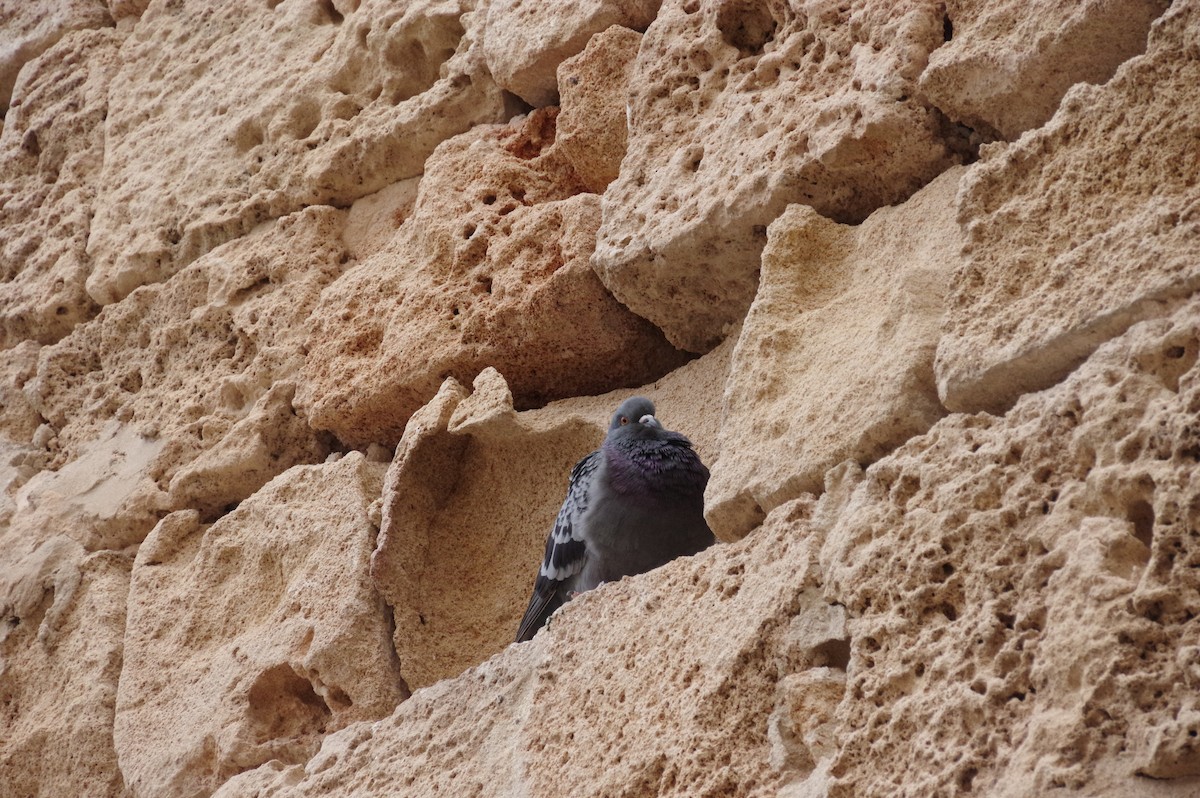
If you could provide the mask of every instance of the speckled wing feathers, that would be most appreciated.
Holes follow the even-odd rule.
[[[522,619],[516,638],[518,642],[530,639],[543,624],[546,618],[564,603],[571,584],[584,566],[587,553],[580,522],[589,505],[594,477],[601,460],[601,453],[596,450],[582,459],[572,469],[567,495],[557,516],[551,534],[547,537],[544,558],[535,583],[533,595]]]

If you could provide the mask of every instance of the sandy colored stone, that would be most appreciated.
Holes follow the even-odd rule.
[[[123,37],[112,29],[73,32],[24,67],[0,135],[0,350],[28,339],[50,344],[96,313],[96,306],[84,289],[92,264],[86,250],[95,206],[96,186],[104,158],[104,120],[108,111],[110,81],[119,64],[118,51]],[[49,4],[15,3],[23,8],[39,8],[47,15]]]
[[[719,393],[728,366],[728,345],[670,375],[654,385],[600,396],[560,401],[540,410],[515,413],[508,385],[494,368],[480,373],[471,392],[449,379],[431,402],[411,417],[385,482],[380,541],[371,566],[375,582],[394,612],[395,644],[405,682],[414,689],[460,673],[511,643],[527,602],[550,529],[565,496],[571,467],[601,443],[612,413],[623,399],[638,392],[653,398],[663,423],[692,437],[703,460],[713,462]]]
[[[777,681],[797,672],[844,670],[845,660],[829,653],[845,647],[845,625],[828,624],[829,607],[815,586],[814,550],[806,540],[812,503],[808,500],[779,509],[761,531],[738,543],[717,546],[649,573],[604,586],[573,601],[532,642],[508,647],[502,654],[452,680],[416,692],[386,722],[352,727],[332,736],[305,768],[268,766],[232,779],[218,796],[347,794],[384,795],[402,789],[414,794],[521,796],[601,795],[722,796],[773,795],[780,785],[804,776],[812,757],[801,737],[783,744],[794,747],[778,766],[771,764],[773,746],[765,720],[776,708],[792,705],[778,690]],[[828,692],[819,710],[828,716],[841,695]],[[806,618],[825,634],[797,634]]]
[[[24,384],[36,374],[39,347],[34,341],[24,341],[16,346],[5,350],[0,361],[0,439],[26,443],[30,442],[41,423],[41,419],[23,392]]]
[[[901,4],[869,0],[797,11],[784,4],[706,3],[668,0],[644,35],[630,84],[628,153],[619,176],[604,194],[603,217],[593,263],[606,286],[628,307],[661,327],[675,346],[705,352],[727,335],[752,302],[767,225],[790,203],[810,204],[822,215],[844,222],[859,222],[879,207],[902,200],[956,160],[935,112],[912,98],[928,54],[942,42],[942,19],[937,3],[915,0]]]
[[[0,40],[0,109],[8,111],[14,85],[22,67],[51,47],[71,31],[108,26],[113,24],[106,3],[101,0],[4,0],[0,5],[0,29],[5,33]]]
[[[1195,88],[1200,82],[1200,59],[1195,57],[1194,41],[1200,34],[1200,4],[1179,1],[1153,26],[1146,54],[1130,60],[1103,86],[1080,85],[1071,90],[1051,122],[1009,146],[990,146],[964,182],[959,218],[968,231],[968,259],[954,275],[936,365],[939,394],[950,410],[1002,410],[1023,393],[1055,384],[1099,345],[1138,320],[1163,314],[1173,300],[1200,289],[1200,210],[1192,167],[1199,156],[1200,104],[1195,103]]]
[[[8,546],[0,560],[0,729],[0,795],[45,798],[72,795],[116,798],[125,794],[113,746],[112,729],[118,679],[122,666],[122,644],[131,558],[110,551],[87,555],[76,542],[57,535],[28,553],[19,554]]]
[[[860,226],[838,225],[805,206],[793,205],[769,227],[758,292],[738,339],[725,392],[719,459],[707,492],[707,517],[715,532],[728,539],[740,537],[758,525],[770,510],[803,492],[819,492],[827,470],[847,458],[868,464],[930,426],[943,415],[933,378],[932,363],[939,336],[946,282],[959,259],[963,237],[955,220],[955,195],[965,169],[955,167],[901,205],[878,210]]]
[[[189,796],[209,793],[234,774],[268,762],[303,763],[318,749],[322,737],[352,722],[386,716],[403,697],[386,613],[367,572],[377,530],[369,518],[369,507],[379,494],[384,467],[353,453],[336,462],[290,469],[210,527],[201,523],[193,510],[167,515],[139,549],[133,570],[126,637],[113,736],[124,778],[134,796]]]
[[[987,138],[1015,139],[1025,131],[1042,126],[1053,114],[1067,90],[1077,82],[1099,84],[1108,80],[1123,62],[1144,51],[1150,23],[1166,9],[1169,0],[1089,0],[1077,3],[977,0],[950,0],[945,12],[948,41],[930,55],[929,62],[918,83],[923,97],[954,120],[963,123]]]
[[[480,126],[445,143],[430,157],[413,212],[383,250],[352,268],[322,295],[309,336],[304,401],[311,405],[313,424],[354,445],[397,441],[409,416],[433,396],[447,375],[467,384],[487,365],[499,369],[508,381],[521,409],[558,398],[638,384],[666,372],[685,360],[652,325],[632,314],[611,297],[588,265],[599,220],[599,198],[585,192],[569,163],[554,145],[556,109],[535,112],[504,126]]]
[[[591,38],[583,52],[559,64],[557,76],[562,109],[557,121],[557,144],[589,190],[600,194],[617,177],[627,144],[626,103],[635,60],[642,38],[638,32],[615,25]]]
[[[498,121],[503,113],[502,95],[484,69],[476,37],[480,24],[469,0],[431,0],[398,6],[378,0],[355,3],[266,3],[241,0],[215,8],[206,0],[152,4],[136,22],[120,50],[121,67],[113,79],[104,134],[107,145],[88,251],[94,262],[86,290],[100,304],[115,302],[140,285],[160,281],[221,243],[245,234],[259,223],[316,204],[345,204],[421,171],[424,160],[439,142],[479,122]]]
[[[125,543],[142,539],[164,511],[195,507],[209,516],[240,500],[295,463],[320,461],[328,451],[328,440],[309,427],[304,412],[293,401],[303,357],[304,324],[322,289],[341,273],[348,259],[340,239],[345,214],[328,207],[315,207],[263,226],[251,235],[218,248],[162,284],[145,287],[113,305],[54,346],[42,347],[37,376],[25,384],[25,392],[56,434],[51,444],[55,468],[79,459],[110,423],[122,422],[159,447],[154,456],[140,464],[156,498],[144,498],[152,513],[119,513],[128,523]]]
[[[133,426],[111,419],[91,442],[80,450],[77,457],[60,468],[42,470],[24,482],[16,494],[8,549],[11,553],[14,547],[40,541],[49,533],[69,537],[88,551],[119,549],[138,543],[158,520],[164,507],[161,492],[149,474],[152,465],[163,449],[164,440],[145,437]],[[45,455],[39,465],[47,466]],[[39,454],[36,447],[30,455]]]
[[[354,202],[348,210],[346,225],[343,235],[347,250],[355,260],[362,261],[384,248],[396,232],[413,212],[420,184],[420,177],[415,177],[399,181]]]
[[[1145,779],[1195,776],[1200,769],[1200,753],[1189,739],[1199,674],[1200,627],[1200,437],[1200,299],[1194,299],[1168,318],[1144,322],[1102,347],[1062,384],[1024,397],[1003,418],[985,414],[950,416],[869,469],[830,532],[820,555],[827,595],[847,608],[852,644],[846,701],[838,709],[840,748],[831,767],[837,796],[971,794],[1011,796],[1045,795],[1064,788],[1088,796],[1191,795],[1195,781],[1155,782]]]
[[[560,87],[556,79],[556,71],[561,63],[582,51],[590,38],[614,25],[643,29],[653,21],[662,0],[579,0],[575,2],[548,5],[534,0],[492,0],[488,2],[483,37],[483,49],[489,71],[501,87],[517,95],[534,107],[548,106],[557,102]]]

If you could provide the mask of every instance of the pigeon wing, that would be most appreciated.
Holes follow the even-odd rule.
[[[581,520],[588,508],[593,491],[593,485],[601,460],[601,453],[596,451],[581,459],[572,469],[567,494],[546,542],[544,557],[535,582],[533,593],[518,630],[516,642],[531,639],[552,613],[566,601],[571,587],[584,565],[587,555]]]

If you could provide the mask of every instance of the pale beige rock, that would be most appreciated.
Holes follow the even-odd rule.
[[[37,429],[41,424],[41,419],[23,392],[24,384],[36,374],[39,347],[34,341],[26,341],[5,350],[0,358],[0,438],[23,443],[31,442]]]
[[[119,22],[125,19],[140,16],[150,4],[151,0],[108,0],[108,5],[113,19]]]
[[[829,608],[816,585],[807,500],[780,508],[757,534],[582,595],[554,617],[546,631],[456,678],[418,691],[384,723],[356,725],[328,738],[320,753],[303,768],[272,765],[230,780],[218,796],[385,795],[401,788],[411,794],[530,796],[595,795],[722,796],[775,795],[778,786],[807,776],[811,757],[802,738],[773,743],[765,720],[772,712],[785,713],[795,702],[780,693],[777,682],[791,674],[822,673],[829,678],[846,664],[827,652],[845,647],[845,627],[828,621]],[[835,690],[808,694],[810,707],[829,717],[842,694]],[[826,634],[796,635],[793,621],[808,617]],[[798,748],[773,766],[772,751],[780,745]]]
[[[931,54],[918,86],[924,98],[956,121],[964,123],[988,138],[1016,139],[1023,132],[1043,125],[1053,114],[1067,90],[1078,81],[1097,84],[1107,81],[1123,62],[1144,51],[1150,23],[1166,9],[1169,0],[1088,0],[1079,3],[977,0],[949,0],[945,14],[949,41]]]
[[[25,338],[51,344],[96,313],[96,307],[84,289],[91,265],[86,248],[95,206],[96,186],[104,159],[104,120],[108,111],[110,78],[118,66],[118,50],[123,36],[110,29],[71,33],[24,68],[0,138],[0,349],[12,347]]]
[[[507,384],[495,369],[486,369],[475,381],[473,394],[449,379],[431,402],[411,417],[385,484],[380,541],[371,566],[375,582],[394,612],[395,644],[405,682],[414,689],[457,674],[507,646],[513,639],[543,553],[545,540],[564,498],[572,465],[601,443],[613,410],[627,396],[640,392],[658,403],[658,415],[668,427],[683,431],[693,440],[703,460],[712,462],[720,387],[728,368],[728,345],[670,375],[654,385],[593,398],[565,400],[536,411],[515,413]]]
[[[108,26],[113,24],[104,0],[4,0],[0,5],[0,30],[4,31],[0,43],[0,109],[7,112],[18,73],[24,65],[43,53],[71,31]]]
[[[6,547],[0,561],[0,713],[4,730],[0,737],[0,795],[45,798],[64,796],[118,797],[125,794],[113,745],[112,728],[118,678],[122,665],[122,642],[131,558],[110,551],[87,555],[77,543],[58,535],[23,556]]]
[[[409,416],[434,395],[447,375],[465,384],[489,364],[504,373],[521,409],[557,398],[637,384],[666,372],[685,360],[652,325],[631,313],[610,296],[588,265],[599,217],[599,198],[587,192],[554,143],[556,110],[550,108],[503,126],[480,126],[443,144],[428,161],[414,211],[384,250],[353,268],[325,292],[313,316],[305,370],[304,403],[311,405],[313,424],[354,445],[397,441]]]
[[[501,87],[517,95],[536,108],[558,102],[556,70],[564,60],[581,52],[591,37],[614,25],[643,29],[653,21],[662,0],[579,0],[569,3],[547,4],[533,0],[489,0],[483,36],[483,49],[489,71]]]
[[[113,80],[105,132],[107,144],[96,212],[87,249],[94,262],[86,290],[101,305],[117,301],[139,285],[160,281],[219,244],[245,234],[258,223],[315,204],[345,204],[422,171],[422,163],[439,142],[479,122],[498,121],[504,113],[501,93],[486,72],[476,39],[481,22],[468,0],[430,0],[398,6],[379,0],[356,3],[266,3],[241,0],[214,8],[208,0],[151,4],[121,48],[121,68]]]
[[[1064,382],[1044,392],[1024,396],[1005,417],[951,415],[868,470],[820,551],[827,596],[846,607],[853,642],[846,701],[837,709],[839,750],[830,769],[838,783],[830,796],[972,794],[999,796],[1045,795],[1064,788],[1089,796],[1192,795],[1196,781],[1152,782],[1143,777],[1192,777],[1200,768],[1200,753],[1189,737],[1197,683],[1200,600],[1200,425],[1200,297],[1167,318],[1141,323],[1100,349]]]
[[[414,210],[421,178],[414,177],[397,182],[354,202],[348,210],[346,225],[343,235],[347,250],[355,260],[362,261],[382,250]]]
[[[783,4],[705,3],[669,0],[644,35],[631,82],[628,152],[620,174],[604,194],[603,217],[593,263],[606,286],[629,308],[658,325],[675,345],[693,351],[707,351],[728,333],[752,302],[766,227],[790,202],[810,205],[823,215],[845,222],[862,220],[878,207],[902,200],[956,160],[936,113],[912,98],[928,54],[942,42],[942,18],[935,1],[913,0],[904,4],[871,0],[797,10]]]
[[[969,258],[954,276],[936,366],[939,394],[951,410],[1002,410],[1023,393],[1052,385],[1076,366],[1097,346],[1138,320],[1162,314],[1171,300],[1200,289],[1200,213],[1193,169],[1182,166],[1196,162],[1196,129],[1200,124],[1200,106],[1195,101],[1195,88],[1200,82],[1200,59],[1194,58],[1193,43],[1200,34],[1200,5],[1179,1],[1153,26],[1146,54],[1127,62],[1105,86],[1076,86],[1048,125],[1011,145],[990,147],[964,183],[959,218],[968,231]]]
[[[759,524],[768,511],[803,492],[819,492],[827,469],[848,458],[867,464],[929,427],[943,415],[933,378],[932,363],[940,332],[945,286],[960,257],[963,236],[955,222],[956,192],[965,169],[955,167],[901,205],[878,210],[859,227],[843,226],[824,218],[806,206],[793,205],[769,227],[758,292],[737,341],[725,394],[718,460],[706,495],[708,523],[725,539],[741,537]]]
[[[81,450],[76,458],[57,470],[43,470],[22,485],[14,499],[14,524],[25,530],[25,536],[35,536],[35,531],[58,530],[78,543],[87,551],[122,548],[139,542],[159,518],[164,504],[161,492],[148,472],[165,445],[163,440],[144,437],[133,427],[111,419],[93,441]]]
[[[626,104],[634,63],[642,38],[636,31],[615,25],[591,38],[583,52],[562,62],[558,68],[557,78],[561,100],[561,112],[557,121],[557,144],[590,192],[601,193],[617,177],[627,144]]]
[[[114,738],[122,773],[134,796],[189,796],[209,793],[232,775],[267,762],[303,763],[316,751],[323,736],[356,721],[389,714],[403,696],[385,609],[370,581],[368,564],[377,529],[367,517],[380,488],[384,468],[355,452],[334,463],[291,468],[215,524],[205,527],[192,510],[167,516],[140,547],[133,569],[123,667],[117,696]]]
[[[294,404],[295,380],[303,360],[304,322],[317,302],[319,292],[344,270],[348,258],[340,242],[345,213],[318,206],[263,226],[253,234],[219,248],[162,284],[146,287],[113,305],[54,346],[42,348],[38,374],[24,386],[36,409],[54,429],[55,467],[77,460],[113,419],[131,426],[160,447],[141,472],[160,495],[148,504],[152,513],[117,513],[112,526],[125,522],[122,545],[142,539],[165,510],[196,508],[209,515],[252,494],[254,490],[295,463],[320,461],[328,451],[328,441],[309,427],[303,411]]]

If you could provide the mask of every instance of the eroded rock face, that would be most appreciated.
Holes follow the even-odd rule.
[[[139,473],[148,483],[128,512],[113,512],[110,545],[117,547],[141,540],[164,511],[195,507],[208,515],[242,499],[292,464],[323,459],[329,444],[311,427],[293,401],[302,358],[303,324],[323,287],[340,274],[347,259],[339,238],[345,215],[326,206],[297,213],[216,250],[166,282],[136,291],[55,345],[41,349],[37,375],[23,386],[35,409],[55,432],[49,444],[57,465],[67,465],[96,450],[95,440],[109,438],[108,424],[129,424],[132,434],[153,443],[155,451],[141,462]]]
[[[601,194],[618,175],[627,144],[626,101],[642,36],[635,31],[615,25],[591,38],[583,52],[561,63],[558,70],[558,83],[562,97],[562,110],[557,119],[556,143],[589,191]]]
[[[1120,64],[1144,50],[1150,23],[1165,11],[1168,3],[1163,0],[1129,0],[1118,2],[1100,0],[1078,3],[982,2],[978,0],[952,0],[946,4],[945,21],[946,44],[933,52],[918,84],[923,97],[950,117],[987,137],[1014,140],[1024,131],[1043,125],[1053,114],[1067,90],[1077,82],[1100,84],[1109,79]]]
[[[808,541],[812,502],[796,502],[779,510],[756,536],[666,565],[654,573],[607,585],[572,602],[530,643],[519,645],[456,678],[415,693],[387,723],[357,726],[332,736],[308,768],[272,766],[231,779],[220,794],[297,796],[325,792],[368,794],[400,784],[416,792],[544,796],[568,794],[729,795],[770,794],[789,779],[813,770],[810,747],[840,696],[845,664],[845,618],[823,599],[815,585],[814,550]],[[823,711],[796,717],[775,682],[789,674],[804,674],[840,687],[809,696]],[[794,731],[785,742],[769,733],[766,717],[773,712]]]
[[[353,444],[398,440],[409,416],[434,395],[447,375],[467,383],[489,364],[504,373],[520,406],[642,382],[668,371],[685,360],[651,324],[627,311],[606,290],[588,265],[600,217],[599,198],[588,192],[555,144],[555,108],[500,126],[481,126],[446,143],[429,159],[414,210],[385,248],[355,267],[323,294],[309,341],[306,367],[314,424]]]
[[[0,133],[0,794],[19,796],[642,796],[1088,795],[1193,798],[1200,780],[1200,364],[1196,167],[1200,1],[1025,3],[742,0],[541,4],[463,0],[252,0],[31,2],[3,6],[0,75],[14,90]],[[689,436],[713,473],[707,513],[725,544],[572,599],[530,643],[511,644],[574,462],[600,442],[614,407],[634,392],[651,397],[664,424]]]
[[[118,53],[123,36],[110,29],[72,33],[25,68],[18,91],[18,103],[7,111],[0,140],[0,206],[3,210],[0,244],[0,348],[13,347],[24,339],[52,344],[97,311],[84,286],[92,266],[87,251],[99,175],[104,159],[104,120],[108,112],[110,82],[120,63]]]
[[[436,0],[397,7],[387,3],[265,3],[243,0],[217,8],[204,0],[152,5],[123,43],[105,125],[106,150],[88,251],[94,262],[86,290],[101,305],[118,300],[138,286],[163,279],[221,243],[245,234],[262,221],[322,203],[344,204],[421,171],[423,161],[439,142],[477,123],[500,120],[504,101],[482,64],[477,42],[479,23],[469,0]]]
[[[956,193],[964,169],[951,169],[900,207],[880,209],[857,228],[825,220],[808,206],[793,205],[770,226],[758,292],[738,338],[725,391],[725,411],[721,427],[721,456],[706,494],[706,515],[715,532],[729,539],[747,534],[779,503],[802,492],[820,492],[825,472],[845,459],[868,463],[930,427],[944,412],[937,398],[931,367],[940,331],[946,282],[960,258],[962,238],[954,218]],[[922,235],[911,235],[919,224]]]
[[[432,401],[411,417],[385,482],[380,541],[372,562],[372,576],[394,613],[395,645],[405,683],[415,689],[458,674],[511,644],[532,587],[548,534],[564,498],[572,466],[603,441],[612,412],[630,394],[651,396],[665,425],[686,432],[704,461],[712,463],[719,406],[716,401],[728,367],[728,345],[681,369],[652,386],[590,398],[566,400],[537,411],[515,413],[510,389],[500,374],[489,368],[475,380],[473,392],[448,379]]]
[[[88,555],[78,543],[57,535],[26,554],[6,546],[0,566],[0,709],[4,722],[4,738],[0,746],[0,793],[16,796],[88,795],[115,796],[122,794],[123,784],[111,738],[118,679],[122,671],[126,597],[129,589],[130,557],[110,550]]]
[[[133,570],[124,663],[116,705],[114,739],[125,781],[136,795],[185,796],[211,792],[232,775],[270,761],[305,762],[316,749],[322,736],[351,722],[385,716],[404,697],[387,623],[366,569],[376,531],[368,509],[379,492],[384,467],[355,453],[333,463],[292,468],[212,526],[201,524],[194,510],[168,515],[140,547]]]
[[[106,3],[101,0],[66,0],[54,3],[11,2],[0,8],[0,28],[6,33],[0,47],[0,106],[7,110],[20,69],[28,62],[48,49],[71,31],[102,27],[113,24]]]
[[[488,69],[499,85],[536,107],[555,104],[560,88],[555,71],[563,61],[581,51],[593,36],[612,26],[643,29],[653,21],[662,0],[581,0],[567,4],[546,5],[532,0],[491,0],[487,5],[484,33],[484,53]]]
[[[936,2],[861,2],[796,11],[784,3],[700,3],[675,0],[665,4],[643,38],[631,83],[628,154],[618,177],[604,194],[603,218],[593,263],[604,282],[624,304],[661,327],[675,345],[693,351],[707,351],[725,336],[753,299],[766,226],[790,203],[803,203],[840,222],[860,221],[878,207],[904,199],[955,160],[935,112],[914,100],[915,82],[930,52],[942,43],[942,21]]]
[[[1200,776],[1200,756],[1188,737],[1198,681],[1200,582],[1194,565],[1200,554],[1200,303],[1195,298],[1168,318],[1142,323],[1099,350],[1065,382],[1045,392],[1026,396],[1003,418],[984,414],[951,416],[869,469],[833,529],[821,554],[828,595],[848,609],[854,653],[847,690],[857,698],[839,706],[840,749],[833,762],[834,796],[884,793],[898,782],[912,795],[932,794],[947,785],[988,795],[1032,795],[1069,787],[1093,795],[1140,795],[1146,777]]]
[[[1139,319],[1161,315],[1172,301],[1200,288],[1200,212],[1196,203],[1195,172],[1180,165],[1194,162],[1200,107],[1194,101],[1194,88],[1200,80],[1200,59],[1194,58],[1193,42],[1200,33],[1200,9],[1188,2],[1175,5],[1152,29],[1146,54],[1130,60],[1105,86],[1075,86],[1049,124],[1011,145],[988,148],[981,163],[965,178],[959,218],[968,232],[969,259],[954,275],[937,363],[938,392],[950,410],[1003,409],[1022,393],[1055,383],[1098,345]]]

